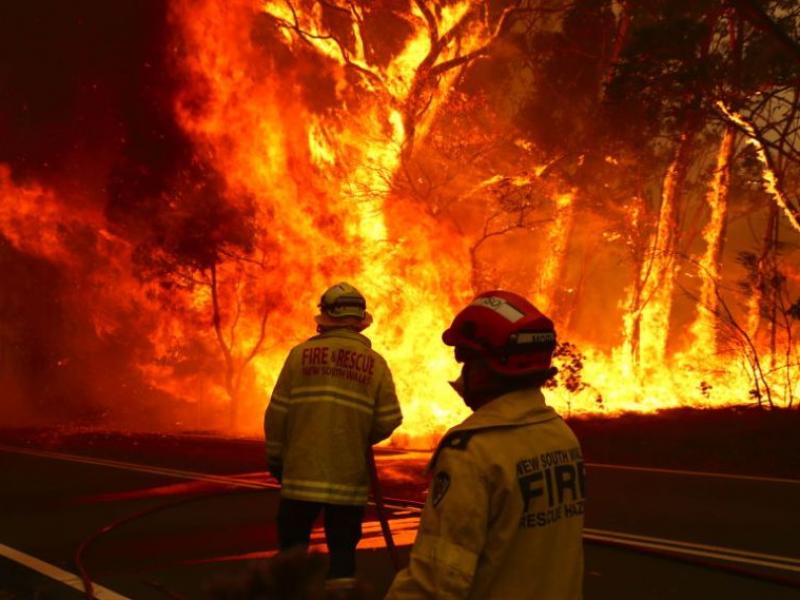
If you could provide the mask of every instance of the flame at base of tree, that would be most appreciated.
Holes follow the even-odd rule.
[[[706,250],[698,262],[702,282],[697,315],[691,327],[691,333],[695,339],[694,349],[716,356],[718,350],[718,342],[715,322],[719,311],[719,302],[717,296],[717,288],[721,275],[722,248],[728,209],[728,197],[730,174],[730,164],[736,132],[730,127],[725,130],[721,141],[711,184],[707,196],[710,212],[709,220],[703,230],[703,238],[706,245]]]

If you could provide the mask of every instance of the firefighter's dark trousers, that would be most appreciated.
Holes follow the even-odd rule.
[[[355,577],[355,551],[362,534],[362,521],[364,513],[364,506],[351,506],[328,504],[281,498],[278,510],[277,523],[280,550],[284,551],[296,546],[308,546],[311,532],[314,522],[321,511],[324,515],[324,526],[330,561],[328,579]]]

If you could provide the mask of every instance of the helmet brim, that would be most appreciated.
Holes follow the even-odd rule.
[[[337,328],[335,327],[350,328],[360,332],[372,324],[373,320],[372,314],[365,310],[364,317],[360,318],[356,317],[345,317],[335,318],[324,312],[322,312],[314,317],[315,322],[320,326],[326,328]]]

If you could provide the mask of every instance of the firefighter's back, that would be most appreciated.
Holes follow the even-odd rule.
[[[479,461],[484,463],[493,493],[490,502],[490,529],[471,593],[471,598],[553,598],[574,600],[581,598],[583,561],[582,536],[585,489],[584,466],[578,441],[562,418],[556,417],[546,421],[515,427],[494,429],[483,432],[470,442]]]
[[[288,391],[283,470],[282,495],[288,498],[335,504],[360,504],[367,500],[368,476],[365,456],[368,446],[393,430],[401,418],[389,370],[384,359],[372,349],[368,338],[351,330],[338,329],[322,333],[295,347],[289,356],[291,377]]]

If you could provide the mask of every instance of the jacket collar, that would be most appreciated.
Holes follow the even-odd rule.
[[[446,448],[465,449],[473,435],[482,430],[501,428],[509,428],[527,424],[538,423],[560,418],[553,408],[546,405],[544,397],[540,389],[536,388],[529,388],[514,391],[500,396],[481,407],[460,424],[452,428],[445,434],[434,452],[428,465],[428,471],[432,471],[435,467],[439,453]]]
[[[537,388],[527,388],[504,394],[488,402],[473,413],[460,424],[451,429],[448,434],[458,431],[469,431],[497,427],[512,426],[542,422],[559,417],[554,409],[546,404],[541,390]]]
[[[347,328],[336,328],[334,329],[329,329],[309,339],[312,340],[336,338],[346,339],[358,342],[371,349],[371,341],[364,335]]]

